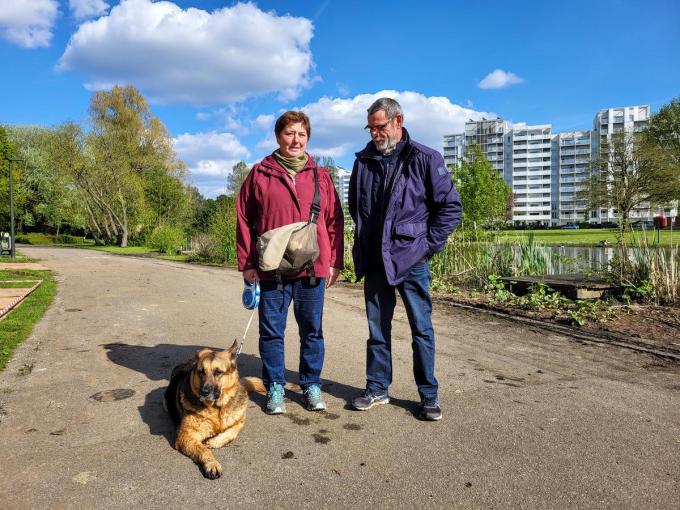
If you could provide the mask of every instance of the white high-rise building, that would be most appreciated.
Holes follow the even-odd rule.
[[[336,183],[336,188],[342,204],[343,206],[347,205],[348,201],[349,184],[351,175],[351,171],[342,168],[338,168],[337,171]]]
[[[579,194],[585,187],[585,183],[590,179],[592,150],[592,131],[572,131],[556,134],[556,150],[555,157],[557,165],[557,176],[558,180],[557,193],[553,217],[553,224],[562,225],[571,223],[595,221],[596,211],[591,211],[587,200]]]
[[[501,173],[513,193],[512,221],[527,223],[537,223],[556,226],[581,222],[599,223],[616,221],[615,211],[611,209],[592,210],[587,200],[579,194],[590,178],[593,160],[599,157],[601,145],[615,133],[640,131],[646,129],[650,115],[650,107],[645,105],[602,109],[595,116],[593,130],[575,131],[552,134],[550,124],[529,126],[518,124],[510,128],[508,123],[500,119],[466,122],[464,133],[445,135],[444,140],[444,154],[447,165],[459,165],[466,150],[473,144],[478,145],[488,161]],[[668,216],[677,216],[677,205],[650,209],[647,203],[632,211],[631,220],[650,220],[658,214],[663,213]]]
[[[499,173],[502,177],[504,175],[506,138],[508,131],[508,123],[500,119],[488,120],[484,119],[480,121],[472,121],[466,122],[463,144],[463,150],[473,145],[478,145],[486,158]]]
[[[460,164],[464,155],[463,151],[464,149],[464,134],[453,134],[449,135],[444,135],[444,149],[443,153],[445,164],[448,168],[454,168]]]
[[[511,162],[511,173],[513,198],[512,221],[536,222],[549,225],[551,217],[551,167],[552,163],[551,148],[552,128],[550,124],[541,125],[512,127],[509,137],[509,145],[512,149]]]

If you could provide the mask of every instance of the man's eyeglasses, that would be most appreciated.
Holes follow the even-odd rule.
[[[377,132],[381,132],[385,131],[385,128],[391,123],[393,119],[391,119],[386,122],[382,124],[372,126],[368,125],[364,126],[364,130],[369,133]]]

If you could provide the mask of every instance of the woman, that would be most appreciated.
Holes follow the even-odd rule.
[[[341,205],[330,174],[326,169],[317,168],[321,210],[317,223],[319,256],[313,265],[313,272],[304,270],[298,274],[283,278],[280,286],[275,282],[275,273],[258,271],[257,237],[269,230],[296,222],[308,221],[315,190],[314,168],[317,164],[305,151],[311,132],[309,118],[302,112],[287,111],[275,122],[275,134],[279,148],[253,167],[240,189],[237,206],[237,245],[239,269],[248,283],[256,279],[260,281],[261,293],[259,308],[259,350],[263,368],[263,380],[268,389],[266,411],[270,414],[285,413],[284,394],[285,377],[284,338],[288,308],[292,300],[300,335],[299,383],[303,390],[305,405],[308,410],[324,410],[326,406],[321,393],[321,373],[324,357],[324,342],[322,328],[324,290],[334,284],[343,265],[343,218]]]

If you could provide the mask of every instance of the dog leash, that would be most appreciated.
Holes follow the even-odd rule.
[[[246,328],[235,355],[235,358],[239,356],[241,352],[243,344],[245,340],[248,331],[252,322],[254,315],[257,310],[258,309],[253,309],[253,310],[248,321]]]

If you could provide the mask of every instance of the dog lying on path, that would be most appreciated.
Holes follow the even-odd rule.
[[[265,392],[265,387],[260,379],[248,377],[241,379],[236,366],[237,341],[231,347],[225,351],[216,351],[206,348],[198,351],[195,358],[177,366],[173,370],[168,388],[165,393],[165,401],[167,409],[177,428],[175,448],[190,458],[199,465],[204,476],[211,479],[219,478],[223,472],[221,466],[210,449],[221,447],[234,440],[244,425],[248,401],[248,391]]]

